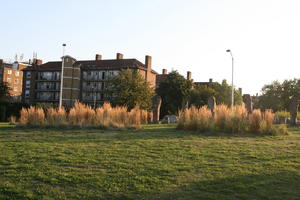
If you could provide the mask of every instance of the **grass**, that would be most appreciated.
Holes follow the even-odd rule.
[[[56,128],[60,127],[69,128],[74,127],[80,128],[84,127],[105,128],[117,128],[130,129],[134,128],[137,129],[141,127],[141,123],[148,123],[148,118],[151,122],[151,114],[144,110],[142,110],[137,106],[129,111],[128,111],[127,107],[118,106],[113,108],[110,103],[105,102],[102,106],[95,109],[88,105],[83,104],[79,102],[75,102],[74,106],[73,106],[68,113],[64,108],[56,109],[52,108],[44,109],[37,107],[32,106],[29,108],[22,108],[20,113],[19,124],[23,127],[39,127]],[[14,117],[10,120],[12,124],[16,122],[16,118]]]
[[[188,131],[179,131],[175,129],[175,125],[147,125],[141,130],[119,130],[75,129],[71,130],[51,129],[23,129],[2,123],[0,127],[0,199],[144,199],[257,199],[300,199],[300,128],[290,129],[290,136],[243,136],[220,134],[198,134]]]

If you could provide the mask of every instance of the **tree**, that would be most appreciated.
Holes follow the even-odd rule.
[[[147,81],[135,70],[126,69],[128,70],[122,70],[119,75],[113,78],[109,81],[108,90],[109,96],[108,100],[111,101],[113,106],[119,105],[117,106],[126,106],[130,110],[138,105],[141,109],[150,110],[152,106],[152,98],[154,94],[153,90],[149,85]]]
[[[163,116],[167,114],[177,114],[180,109],[182,109],[182,104],[186,101],[188,100],[189,95],[192,88],[192,83],[191,81],[186,79],[176,71],[172,71],[160,84],[156,91],[159,96],[161,96],[162,100],[161,111],[161,116]]]
[[[295,79],[291,80],[286,80],[282,83],[275,81],[270,84],[263,86],[261,95],[259,98],[257,107],[263,109],[271,109],[276,112],[276,111],[285,110],[289,110],[289,108],[292,98],[296,97],[300,97],[300,79]]]
[[[9,97],[9,93],[10,89],[8,86],[6,82],[0,82],[0,102],[7,101]]]
[[[9,92],[10,88],[8,86],[6,82],[0,82],[0,121],[5,121],[6,119],[6,113],[7,109],[6,104],[9,100]]]
[[[224,104],[230,106],[231,104],[231,97],[232,87],[229,85],[228,84],[226,80],[223,80],[221,84],[217,82],[213,83],[211,87],[215,92],[216,103],[219,104]],[[234,89],[234,103],[235,105],[239,105],[242,104],[242,95],[238,90]]]
[[[232,87],[227,84],[226,80],[223,80],[221,84],[217,82],[213,82],[211,86],[202,86],[204,85],[197,87],[197,86],[191,91],[190,98],[190,104],[199,107],[205,105],[207,105],[209,97],[214,96],[215,96],[217,105],[218,104],[225,104],[229,106],[231,105],[231,88]],[[234,104],[239,106],[242,102],[242,95],[239,90],[234,90]]]
[[[215,90],[209,87],[205,86],[198,86],[200,87],[196,87],[191,91],[189,99],[189,104],[194,106],[199,107],[206,105],[207,105],[208,101],[208,100],[210,97],[215,95]]]

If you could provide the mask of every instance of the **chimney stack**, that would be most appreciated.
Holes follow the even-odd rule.
[[[32,64],[37,65],[42,65],[43,63],[41,59],[35,59],[37,58],[33,59]]]
[[[163,75],[166,75],[167,73],[167,69],[163,69],[162,72]]]
[[[95,60],[97,61],[102,60],[102,55],[98,54],[95,55]]]
[[[146,81],[150,82],[151,80],[151,73],[152,69],[151,71],[152,65],[152,57],[148,55],[146,55],[145,58],[145,67],[147,68],[146,75]]]
[[[192,78],[192,73],[189,71],[187,71],[187,80],[191,80]]]
[[[240,88],[238,89],[240,94],[242,95],[242,88]]]
[[[0,65],[4,64],[3,63],[3,59],[0,59]]]
[[[146,55],[145,58],[145,64],[146,68],[151,70],[152,66],[152,57],[148,55]]]
[[[213,79],[211,77],[209,80],[209,83],[212,83],[213,81]]]
[[[123,59],[123,54],[119,53],[117,53],[116,59],[118,60]]]

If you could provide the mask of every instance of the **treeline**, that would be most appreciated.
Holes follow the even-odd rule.
[[[276,81],[275,81],[270,84],[265,85],[262,89],[261,94],[258,99],[258,100],[255,105],[256,108],[259,108],[264,110],[267,109],[271,109],[276,112],[285,110],[289,111],[291,103],[294,98],[299,98],[300,100],[300,79],[292,79],[290,80],[286,80],[282,82]]]

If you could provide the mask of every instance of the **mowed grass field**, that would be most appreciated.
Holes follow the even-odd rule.
[[[113,130],[98,130],[94,129],[82,130],[36,129],[23,129],[1,124],[0,129],[0,199],[118,199],[122,200],[131,199],[230,199],[281,199],[292,200],[300,199],[300,128],[290,129],[291,134],[287,136],[268,136],[264,137],[252,136],[238,136],[206,134],[202,135],[192,132],[175,130],[175,125],[145,125],[142,130],[119,131]]]

